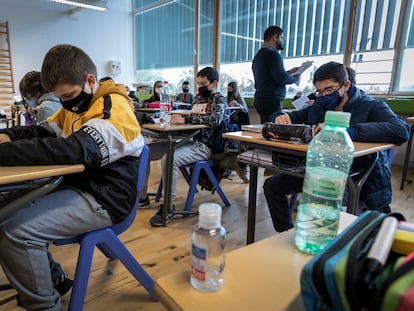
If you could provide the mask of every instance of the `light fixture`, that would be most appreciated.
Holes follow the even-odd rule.
[[[59,3],[74,6],[81,8],[89,9],[93,10],[102,11],[106,11],[107,9],[108,8],[89,4],[87,4],[74,1],[62,0],[48,0],[51,2]]]

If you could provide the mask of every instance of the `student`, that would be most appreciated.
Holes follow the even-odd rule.
[[[34,124],[44,121],[62,107],[60,101],[53,93],[46,91],[41,83],[40,76],[40,72],[36,71],[30,71],[24,75],[19,84],[20,93],[27,105],[30,116],[32,121],[35,120]],[[33,112],[33,108],[37,108],[37,113]],[[31,125],[34,123],[26,124],[27,125]]]
[[[142,102],[147,103],[148,103],[160,101],[160,95],[162,92],[162,88],[163,84],[162,84],[163,82],[158,80],[158,81],[155,82],[153,88],[152,95],[150,98],[146,99]]]
[[[108,81],[98,84],[96,66],[85,52],[73,45],[58,45],[51,48],[45,56],[41,71],[41,81],[45,88],[53,92],[60,100],[64,109],[61,109],[40,126],[24,127],[16,127],[0,131],[0,165],[43,165],[82,164],[86,167],[83,173],[67,175],[59,188],[34,201],[31,205],[16,212],[0,226],[0,263],[10,283],[20,296],[20,300],[24,307],[31,310],[61,310],[61,300],[59,292],[53,286],[48,257],[48,245],[58,239],[66,238],[112,225],[125,219],[133,207],[136,197],[137,165],[144,143],[140,128],[132,110],[132,104],[126,93],[124,85],[114,85],[113,81]]]
[[[282,102],[286,95],[286,85],[299,82],[300,75],[292,75],[291,72],[297,71],[297,67],[287,71],[285,70],[282,57],[279,51],[283,50],[283,31],[280,27],[274,26],[269,26],[264,33],[264,42],[263,46],[256,54],[252,63],[252,69],[255,81],[255,86],[254,105],[260,117],[261,123],[267,122],[271,114],[276,111],[282,113]]]
[[[206,129],[201,129],[199,134],[189,143],[176,149],[174,153],[174,158],[172,172],[171,197],[172,202],[176,194],[176,186],[179,166],[195,162],[201,160],[206,160],[210,158],[212,154],[211,149],[213,144],[213,140],[215,132],[223,120],[226,105],[225,98],[217,90],[217,86],[219,79],[219,74],[213,67],[205,67],[197,73],[196,81],[199,87],[198,89],[199,97],[195,98],[190,115],[185,117],[178,115],[171,115],[171,124],[184,124],[188,123],[197,124],[205,124],[210,127]],[[159,210],[149,221],[154,226],[162,226],[162,204]],[[166,155],[164,155],[161,161],[163,178],[165,178],[167,169],[166,164]],[[176,215],[171,211],[167,211],[167,223],[171,221]]]
[[[178,94],[176,98],[176,101],[185,103],[192,104],[193,100],[194,100],[194,96],[193,94],[189,92],[190,83],[188,81],[184,81],[182,84],[182,93]]]
[[[352,140],[358,142],[371,142],[390,143],[399,145],[408,140],[408,125],[398,117],[388,106],[384,101],[369,97],[350,82],[344,65],[336,62],[329,62],[318,68],[314,75],[313,82],[315,86],[317,99],[314,104],[304,109],[287,114],[276,112],[270,117],[278,124],[306,124],[314,126],[316,132],[323,127],[324,117],[327,110],[351,112],[350,124],[347,130]],[[267,179],[264,184],[264,192],[275,230],[279,232],[285,231],[293,227],[291,212],[288,207],[287,195],[302,192],[303,179],[295,176],[279,173]],[[384,212],[390,212],[390,207],[392,192],[389,167],[387,161],[387,152],[379,152],[379,157],[373,170],[366,181],[361,192],[361,200],[365,201],[367,209],[374,209]],[[356,171],[367,166],[372,156],[354,158],[351,170]]]
[[[249,118],[247,105],[244,99],[240,94],[238,89],[237,82],[233,81],[228,83],[227,88],[227,95],[226,99],[228,107],[237,107],[241,109],[231,111],[230,118],[230,124],[238,124],[241,129],[241,125],[245,125],[250,123]]]

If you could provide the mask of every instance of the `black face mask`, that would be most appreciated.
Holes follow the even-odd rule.
[[[189,91],[189,89],[185,88],[182,89],[183,93],[188,93]]]
[[[284,50],[284,48],[282,40],[279,40],[276,44],[276,49],[282,51],[280,50]]]
[[[203,86],[198,88],[198,92],[201,97],[210,97],[211,93],[211,92],[208,88],[207,86]]]
[[[87,110],[92,99],[93,95],[94,94],[88,94],[86,93],[82,90],[80,94],[74,98],[66,101],[61,101],[62,106],[67,110],[78,114],[83,112]]]
[[[228,97],[232,97],[234,93],[232,90],[232,92],[228,91]]]

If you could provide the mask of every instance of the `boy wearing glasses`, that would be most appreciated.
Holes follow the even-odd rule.
[[[324,117],[327,110],[350,112],[351,116],[350,124],[347,130],[349,135],[353,141],[362,142],[371,142],[390,143],[399,145],[407,141],[409,136],[407,124],[398,117],[388,106],[385,102],[379,99],[375,99],[367,95],[350,82],[347,71],[344,65],[336,62],[329,62],[318,68],[314,75],[313,82],[316,89],[315,94],[317,98],[314,104],[304,109],[287,114],[276,112],[268,120],[277,124],[305,124],[313,126],[315,135],[323,128]],[[275,230],[281,232],[293,228],[293,223],[287,199],[289,194],[302,192],[303,178],[293,176],[282,173],[278,173],[264,181],[264,192]],[[390,207],[392,192],[387,152],[381,151],[374,168],[363,186],[360,199],[365,201],[366,209],[376,209],[383,212],[390,212]],[[351,171],[366,167],[370,161],[371,155],[354,159]]]

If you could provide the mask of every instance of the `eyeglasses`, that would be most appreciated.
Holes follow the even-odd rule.
[[[320,97],[324,96],[329,95],[339,90],[344,84],[345,83],[342,83],[337,86],[331,86],[327,87],[322,90],[318,90],[314,93],[316,97]]]

